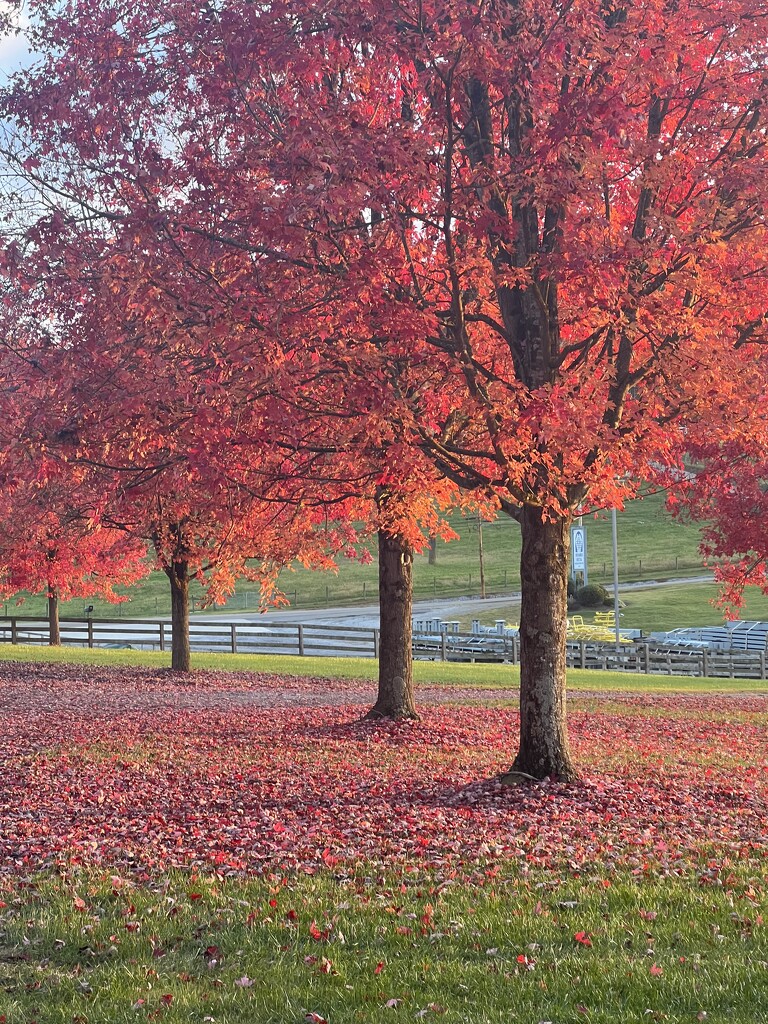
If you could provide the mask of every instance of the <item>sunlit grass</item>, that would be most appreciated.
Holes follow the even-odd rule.
[[[356,679],[374,681],[377,677],[378,665],[374,659],[355,658],[303,657],[291,655],[240,655],[208,653],[195,653],[192,659],[193,669],[234,672],[243,671],[324,679]],[[568,685],[571,690],[649,692],[766,692],[768,682],[744,679],[720,679],[654,675],[571,669],[568,673]],[[72,647],[52,648],[45,646],[0,644],[0,660],[53,662],[99,666],[122,666],[162,670],[170,667],[170,654],[166,652],[147,652],[128,649],[92,649]],[[416,685],[452,685],[466,687],[516,689],[519,684],[519,667],[499,664],[464,664],[418,661],[413,664]]]
[[[477,870],[470,885],[437,875],[371,875],[362,863],[356,876],[218,880],[171,875],[144,887],[84,872],[40,880],[2,892],[2,1011],[8,1024],[28,1024],[33,1019],[50,1024],[117,1024],[154,1019],[167,1024],[195,1021],[228,1024],[292,1024],[320,1018],[335,1024],[379,1024],[423,1019],[486,1024],[550,1021],[560,1024],[662,1021],[754,1024],[768,1019],[768,934],[758,917],[765,912],[763,882],[748,866],[723,874],[720,886],[701,885],[695,872],[686,877],[604,876],[573,878]]]

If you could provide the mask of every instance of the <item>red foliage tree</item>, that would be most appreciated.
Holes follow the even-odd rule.
[[[324,518],[320,498],[309,503],[286,446],[273,446],[267,404],[272,400],[268,367],[258,384],[254,374],[243,382],[237,361],[226,363],[215,357],[216,336],[199,301],[193,317],[185,316],[175,292],[178,277],[150,277],[144,252],[135,257],[71,216],[67,224],[58,214],[35,223],[24,239],[24,251],[13,241],[6,248],[6,273],[25,299],[7,309],[5,321],[30,343],[35,336],[34,322],[48,324],[46,344],[36,343],[34,369],[16,379],[25,412],[15,426],[23,441],[24,458],[8,464],[24,483],[45,480],[50,475],[73,480],[90,501],[84,514],[67,516],[67,521],[88,519],[134,540],[149,543],[171,587],[173,669],[189,671],[189,586],[193,578],[201,584],[207,604],[223,602],[241,576],[260,582],[265,603],[273,599],[278,568],[295,559],[327,567],[333,563],[328,552],[349,545],[349,531],[320,528]]]
[[[292,479],[291,460],[267,442],[258,443],[263,431],[247,421],[259,413],[255,401],[241,409],[235,391],[207,378],[198,359],[166,337],[158,337],[145,348],[107,344],[89,334],[81,317],[77,327],[79,340],[64,351],[71,390],[59,411],[58,425],[48,443],[56,458],[79,471],[94,489],[101,486],[99,521],[149,543],[170,584],[172,629],[172,669],[185,672],[190,670],[189,614],[191,580],[201,585],[206,605],[223,603],[233,591],[237,579],[244,577],[260,584],[264,604],[280,599],[275,593],[278,569],[298,558],[306,565],[329,567],[332,563],[331,552],[350,542],[347,532],[323,529],[323,514],[318,502],[306,508],[297,489],[283,485]],[[41,426],[50,433],[57,415],[49,408],[42,411]],[[104,307],[92,301],[87,314],[103,323]],[[83,368],[83,356],[91,357],[91,367]]]
[[[33,283],[4,277],[0,308],[2,343],[0,347],[0,384],[3,394],[3,415],[0,430],[0,477],[2,484],[0,514],[0,590],[7,598],[23,591],[47,595],[50,645],[60,644],[59,600],[99,596],[115,603],[123,600],[114,587],[128,587],[151,571],[146,556],[146,545],[120,531],[104,529],[93,516],[97,497],[85,486],[82,473],[70,473],[31,441],[28,428],[49,398],[51,382],[45,367],[51,339],[50,322],[39,319],[37,305],[26,300]]]
[[[37,426],[46,443],[74,465],[88,465],[102,481],[107,520],[151,542],[171,583],[175,668],[188,664],[188,584],[196,575],[212,603],[225,598],[238,574],[260,579],[268,592],[278,566],[296,557],[314,566],[330,567],[330,553],[350,544],[352,517],[363,533],[378,531],[381,618],[378,696],[371,715],[396,718],[414,715],[411,636],[412,555],[423,543],[423,529],[451,536],[437,510],[456,498],[457,486],[441,477],[415,446],[404,443],[405,429],[392,405],[386,378],[353,380],[318,364],[311,351],[276,338],[254,319],[252,299],[235,276],[230,245],[209,234],[196,238],[194,259],[169,240],[139,182],[140,169],[106,173],[99,186],[117,191],[128,183],[132,209],[119,215],[94,205],[92,176],[85,176],[82,192],[66,194],[52,215],[46,208],[6,246],[7,272],[20,281],[38,318],[55,321],[53,355],[46,361],[48,376],[56,380],[56,397],[47,397]],[[57,168],[47,167],[44,178],[31,174],[48,205]],[[336,521],[347,519],[345,529],[317,530],[330,513]],[[249,560],[267,559],[256,571]]]
[[[721,587],[719,602],[729,613],[738,613],[742,605],[744,588],[752,584],[768,594],[768,539],[765,526],[768,515],[768,443],[755,432],[749,437],[712,437],[689,446],[695,467],[669,497],[672,512],[681,519],[699,521],[702,525],[702,552]]]
[[[221,292],[210,323],[223,352],[254,374],[239,330],[266,347],[350,380],[376,380],[388,388],[387,412],[406,426],[409,440],[457,485],[489,494],[522,527],[521,737],[513,770],[537,777],[574,775],[565,722],[566,579],[570,521],[573,511],[613,504],[632,492],[632,482],[683,449],[686,425],[704,417],[716,394],[738,383],[765,334],[765,63],[768,11],[755,3],[652,0],[639,6],[577,2],[478,5],[468,0],[321,4],[284,0],[264,7],[239,0],[195,6],[173,0],[161,7],[139,0],[124,12],[104,0],[82,0],[73,19],[70,5],[49,5],[32,31],[45,56],[39,70],[16,81],[2,107],[27,136],[17,164],[30,181],[48,174],[45,161],[58,157],[58,194],[75,195],[89,218],[103,218],[125,246],[156,254],[158,237],[172,262]],[[383,416],[362,404],[358,409],[375,437]],[[211,271],[212,240],[222,254]]]
[[[32,486],[4,492],[8,503],[0,530],[0,588],[6,597],[24,592],[47,595],[50,646],[60,645],[59,602],[77,598],[100,597],[116,603],[126,599],[114,587],[128,587],[147,575],[152,567],[146,556],[146,545],[118,530],[105,529],[89,522],[79,510],[66,501],[61,487]]]
[[[293,469],[308,493],[308,500],[318,501],[318,493],[331,502],[331,514],[352,521],[361,537],[376,532],[379,586],[378,695],[368,717],[399,719],[416,717],[413,681],[412,622],[414,556],[426,546],[430,535],[451,539],[457,536],[445,521],[445,510],[471,504],[452,481],[442,478],[428,459],[408,440],[408,431],[392,401],[388,385],[378,377],[362,377],[332,370],[325,362],[314,366],[312,360],[290,358],[291,379],[275,382],[275,403],[278,408],[273,437],[298,455]]]

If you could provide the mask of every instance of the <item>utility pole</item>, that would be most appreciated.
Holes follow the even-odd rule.
[[[613,566],[614,611],[615,623],[615,640],[617,647],[620,642],[620,611],[619,588],[618,554],[617,531],[617,516],[615,507],[612,511],[612,544]]]
[[[480,598],[486,599],[486,590],[484,566],[483,531],[482,519],[478,514],[478,532],[479,554],[480,586]]]

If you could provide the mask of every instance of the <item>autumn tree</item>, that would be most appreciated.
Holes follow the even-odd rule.
[[[0,277],[0,387],[3,397],[3,415],[0,429],[0,590],[8,598],[23,592],[46,595],[50,645],[60,644],[59,601],[98,596],[114,603],[124,599],[115,588],[130,586],[150,571],[145,544],[118,531],[102,528],[96,510],[102,497],[89,490],[82,471],[69,471],[62,463],[47,456],[44,445],[36,444],[34,421],[49,401],[52,387],[62,387],[61,376],[49,377],[45,363],[51,348],[51,326],[34,302],[26,301],[33,284],[7,274]]]
[[[127,598],[114,588],[130,587],[150,572],[151,564],[146,557],[146,546],[122,531],[106,529],[89,522],[86,512],[67,499],[62,487],[29,485],[4,491],[5,509],[2,524],[2,541],[0,545],[0,588],[6,597],[27,593],[44,594],[47,600],[50,646],[60,645],[59,602],[77,598],[99,597],[115,604]]]
[[[299,487],[306,509],[315,508],[346,524],[347,538],[361,541],[375,534],[379,592],[379,648],[377,698],[367,717],[398,719],[416,717],[413,678],[412,621],[414,557],[425,548],[430,535],[448,540],[457,537],[446,520],[447,509],[469,506],[471,502],[451,481],[441,477],[420,450],[405,440],[406,430],[391,407],[387,382],[370,376],[353,378],[346,374],[329,371],[329,366],[291,359],[289,378],[274,381],[272,444],[292,452],[293,488]]]
[[[162,5],[83,0],[39,10],[31,32],[42,63],[12,83],[1,106],[23,137],[21,148],[5,147],[28,184],[55,181],[57,197],[77,195],[85,220],[105,222],[124,247],[145,253],[155,280],[159,238],[166,258],[221,297],[207,312],[220,348],[252,378],[265,349],[350,381],[375,380],[387,388],[386,413],[404,425],[408,442],[457,486],[477,491],[521,523],[521,735],[513,770],[534,777],[574,775],[565,722],[566,582],[570,523],[573,513],[616,503],[658,465],[679,459],[689,423],[706,417],[716,395],[741,381],[765,335],[765,193],[766,7],[761,3],[653,0],[639,5],[568,3],[345,2],[333,5],[281,0],[266,6],[231,0],[193,6],[178,0]],[[359,406],[375,434],[382,413]],[[213,240],[224,255],[212,272],[208,250]]]
[[[38,366],[49,387],[40,391],[37,414],[25,434],[41,460],[55,460],[84,476],[100,494],[100,520],[150,544],[170,583],[172,616],[172,665],[183,672],[189,668],[189,584],[196,578],[209,604],[225,600],[238,576],[260,581],[265,602],[275,590],[277,569],[295,559],[316,567],[332,568],[332,556],[354,543],[353,517],[362,533],[378,530],[383,601],[379,696],[372,714],[396,718],[414,714],[411,639],[411,560],[422,539],[419,522],[449,534],[436,509],[456,487],[442,483],[422,456],[412,466],[414,449],[394,443],[398,432],[384,415],[376,440],[359,426],[359,411],[342,409],[351,397],[348,383],[300,366],[277,348],[239,338],[239,351],[221,349],[221,327],[212,327],[218,294],[211,295],[209,282],[191,289],[191,301],[183,294],[186,281],[156,238],[152,264],[144,251],[128,253],[112,238],[77,222],[74,196],[65,212],[43,217],[6,248],[6,272],[27,297],[24,313],[54,322],[49,350]],[[222,256],[214,240],[206,240],[209,265],[217,268]],[[242,363],[255,361],[257,351],[267,365],[258,375]],[[362,390],[368,408],[373,390],[370,380]]]
[[[240,576],[259,583],[265,605],[275,599],[278,568],[297,559],[308,565],[330,567],[333,553],[350,545],[351,534],[342,527],[327,528],[321,499],[308,504],[306,490],[296,476],[289,451],[272,443],[268,403],[274,400],[269,371],[244,379],[234,355],[225,363],[216,352],[218,341],[199,293],[193,311],[180,306],[172,265],[165,277],[148,269],[145,252],[135,257],[74,216],[71,202],[65,219],[58,210],[6,245],[5,274],[25,300],[5,313],[4,328],[33,333],[30,321],[47,323],[47,344],[37,346],[33,371],[17,378],[17,391],[24,396],[25,417],[14,426],[26,455],[12,466],[23,482],[48,479],[77,480],[80,498],[86,494],[89,503],[65,514],[67,523],[97,525],[125,538],[125,552],[140,542],[148,544],[169,582],[172,614],[172,668],[187,672],[190,667],[189,619],[191,582],[199,583],[205,605],[224,602]],[[51,555],[51,520],[44,505],[40,524],[43,547]]]
[[[681,520],[701,524],[701,552],[720,586],[719,603],[730,614],[738,613],[742,606],[745,586],[756,586],[768,594],[768,544],[765,527],[768,510],[768,439],[763,432],[754,429],[754,417],[750,414],[748,435],[744,435],[738,428],[746,423],[739,415],[737,400],[731,407],[725,430],[712,430],[702,423],[699,438],[690,435],[688,452],[692,461],[683,475],[670,491],[668,503],[673,514]]]
[[[57,458],[79,469],[94,488],[102,485],[104,496],[99,512],[101,522],[150,544],[156,563],[168,579],[171,599],[172,669],[190,671],[190,586],[194,580],[201,587],[203,607],[222,603],[232,594],[238,577],[259,583],[264,606],[280,599],[276,586],[279,569],[297,559],[308,566],[331,566],[333,553],[351,543],[347,531],[324,527],[325,514],[319,501],[308,507],[293,480],[291,460],[265,437],[264,425],[251,422],[262,415],[261,407],[250,391],[245,407],[239,404],[236,387],[226,387],[227,372],[195,353],[188,337],[155,336],[145,315],[141,329],[150,331],[140,345],[105,343],[103,334],[91,336],[80,319],[77,343],[66,350],[70,390],[62,412],[65,416],[49,443]],[[92,302],[86,315],[104,326],[104,306]],[[51,409],[44,411],[42,427],[51,431]],[[86,353],[92,360],[87,370],[82,365]]]
[[[404,443],[385,377],[352,380],[317,363],[313,348],[296,341],[304,312],[297,309],[283,336],[277,337],[264,317],[285,319],[286,268],[270,268],[267,282],[254,292],[252,254],[204,227],[213,210],[178,242],[166,219],[170,212],[196,221],[203,210],[185,201],[192,176],[200,175],[186,153],[168,152],[160,121],[154,141],[137,153],[132,134],[104,132],[98,107],[80,104],[76,105],[93,129],[74,140],[65,127],[66,117],[39,125],[38,145],[6,150],[30,209],[19,230],[6,239],[6,263],[14,274],[47,282],[45,300],[36,299],[38,313],[58,323],[58,345],[66,354],[67,368],[56,374],[72,382],[67,397],[59,387],[55,404],[62,412],[55,430],[49,405],[41,429],[61,440],[59,455],[102,474],[106,493],[114,493],[107,520],[150,540],[170,581],[174,619],[174,665],[188,664],[188,582],[194,574],[207,585],[212,601],[222,596],[218,581],[250,572],[247,560],[267,550],[270,569],[294,556],[327,567],[330,553],[350,543],[351,528],[318,531],[317,522],[353,518],[378,536],[382,620],[378,695],[372,715],[398,718],[414,714],[411,639],[412,560],[425,528],[451,535],[438,511],[458,489],[440,476],[416,447]],[[138,103],[118,116],[129,119],[146,122],[146,107]],[[96,169],[91,156],[102,142],[111,155]],[[54,15],[44,34],[57,33],[63,26]],[[368,242],[369,232],[361,220],[355,232]],[[227,536],[225,556],[215,540]],[[48,143],[57,134],[56,157]],[[8,101],[18,110],[19,92]],[[34,71],[35,88],[44,87]]]
[[[597,8],[593,5],[433,5],[338,6],[332,15],[285,5],[265,18],[236,9],[260,69],[247,80],[254,89],[268,80],[257,115],[243,106],[225,114],[239,126],[241,161],[293,186],[283,197],[242,193],[234,213],[238,242],[278,268],[305,260],[300,290],[325,296],[321,312],[313,306],[311,335],[327,341],[322,359],[349,375],[370,374],[373,362],[391,384],[391,407],[411,428],[414,443],[456,484],[489,493],[522,527],[521,739],[513,770],[537,777],[574,775],[564,719],[566,584],[570,520],[575,511],[616,503],[659,461],[676,461],[684,445],[686,425],[706,414],[715,395],[741,381],[764,333],[764,185],[765,11],[696,3]],[[370,208],[371,245],[352,230],[358,209]],[[214,53],[226,49],[224,16],[208,33]],[[450,381],[436,393],[423,384],[436,364]],[[295,311],[290,295],[282,294],[282,310]]]

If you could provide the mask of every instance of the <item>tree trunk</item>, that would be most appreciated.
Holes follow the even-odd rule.
[[[429,538],[428,547],[428,564],[432,566],[437,565],[437,536],[432,534]]]
[[[382,530],[378,532],[379,551],[379,583],[380,627],[378,695],[376,703],[365,718],[416,719],[413,689],[412,658],[412,593],[413,549],[400,537]]]
[[[524,506],[521,519],[522,539],[521,571],[522,595],[520,634],[521,644],[520,704],[520,748],[510,772],[541,778],[574,779],[576,775],[569,748],[566,723],[566,643],[567,621],[567,575],[570,543],[569,520],[563,518],[552,522],[544,521],[537,506]]]
[[[59,614],[59,601],[57,589],[51,586],[48,591],[47,604],[49,632],[49,646],[61,646],[61,640]]]
[[[171,668],[176,671],[188,673],[191,667],[189,631],[189,580],[188,563],[184,561],[174,561],[171,566],[164,568],[169,579],[171,588],[172,642],[172,655]]]

